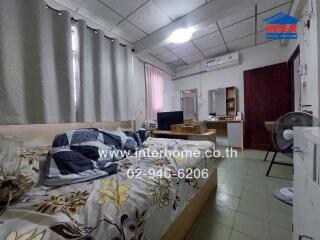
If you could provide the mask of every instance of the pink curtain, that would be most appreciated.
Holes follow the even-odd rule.
[[[162,112],[163,110],[163,91],[164,79],[164,75],[163,71],[149,64],[145,64],[145,69],[146,87],[147,115],[147,120],[156,120],[157,118],[157,112]]]

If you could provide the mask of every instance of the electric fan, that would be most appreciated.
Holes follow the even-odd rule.
[[[292,166],[292,163],[275,162],[275,157],[278,152],[280,152],[291,157],[293,156],[293,140],[294,136],[293,127],[307,127],[318,126],[318,123],[311,114],[304,112],[290,112],[280,117],[276,122],[273,127],[272,132],[272,140],[274,145],[276,149],[276,152],[270,164],[269,168],[267,172],[267,177],[270,171],[273,164]],[[278,199],[288,204],[292,205],[293,195],[293,191],[292,187],[286,187],[279,189],[273,190],[273,195]]]

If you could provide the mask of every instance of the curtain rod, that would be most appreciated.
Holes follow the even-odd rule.
[[[52,7],[47,4],[46,5],[47,8],[52,10],[58,13],[59,14],[61,14],[61,11],[56,9]],[[87,28],[93,31],[99,31],[99,29],[96,29],[89,26],[87,26]],[[104,34],[105,37],[113,41],[115,39],[113,38],[112,38]],[[74,18],[75,17],[71,17],[71,19],[77,22],[79,22],[79,20]],[[125,47],[127,47],[127,45],[122,43],[119,44]],[[131,50],[134,51],[134,49]]]
[[[139,61],[143,63],[145,68],[146,63],[147,64],[148,64],[158,69],[171,76],[174,76],[172,73],[165,69],[150,63],[139,58]],[[174,80],[176,79],[171,79]]]
[[[159,67],[155,65],[148,62],[143,61],[144,65],[148,64],[162,71],[166,72],[166,71]]]

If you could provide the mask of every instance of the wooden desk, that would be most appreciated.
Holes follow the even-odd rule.
[[[218,120],[216,121],[204,121],[208,129],[216,129],[216,136],[221,137],[227,137],[228,141],[228,146],[230,147],[234,147],[238,148],[243,149],[243,121],[241,120]]]
[[[215,143],[216,141],[216,130],[214,129],[209,129],[209,131],[201,134],[191,133],[179,133],[170,131],[160,130],[156,130],[152,131],[152,136],[155,137],[174,138],[190,140],[201,140],[205,139],[207,140]]]

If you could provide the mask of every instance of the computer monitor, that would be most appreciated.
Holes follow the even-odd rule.
[[[157,113],[158,129],[161,130],[171,130],[171,125],[178,124],[180,124],[184,122],[183,115],[183,111],[177,111],[173,112],[159,112]]]

